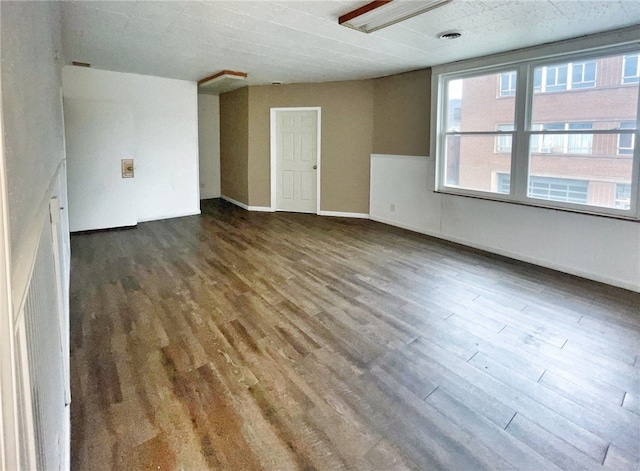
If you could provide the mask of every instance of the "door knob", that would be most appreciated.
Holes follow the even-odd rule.
[[[313,168],[314,170],[317,169],[317,165],[314,165]]]

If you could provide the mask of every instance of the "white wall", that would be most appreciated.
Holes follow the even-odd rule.
[[[58,5],[48,2],[2,2],[2,83],[4,127],[12,256],[14,267],[28,250],[25,246],[30,228],[57,169],[65,155],[60,92],[60,73],[61,29]]]
[[[218,95],[198,94],[198,130],[200,185],[200,199],[217,198],[221,196],[220,179],[220,126],[219,99]]]
[[[122,159],[134,158],[133,113],[131,104],[89,100],[84,100],[66,97],[64,103],[67,167],[70,230],[73,232],[130,226],[137,225],[137,208],[135,203],[138,181],[134,178],[122,178]]]
[[[2,139],[0,165],[0,174],[6,175],[6,192],[0,199],[6,201],[6,207],[0,207],[0,240],[9,244],[0,260],[5,286],[0,291],[5,296],[0,311],[0,330],[2,334],[0,345],[0,417],[0,447],[4,447],[0,462],[0,468],[13,469],[33,468],[35,455],[25,443],[44,440],[43,436],[58,436],[53,442],[58,450],[53,460],[48,462],[51,468],[69,469],[69,408],[62,402],[51,403],[38,385],[34,386],[35,395],[40,398],[40,406],[55,413],[57,422],[35,438],[28,418],[33,404],[18,378],[24,378],[32,367],[25,357],[19,357],[16,352],[26,345],[21,341],[24,324],[24,295],[29,285],[33,264],[43,243],[52,244],[51,239],[43,236],[43,228],[50,227],[49,210],[50,198],[55,197],[62,208],[66,206],[66,182],[64,176],[65,157],[61,89],[61,20],[58,2],[0,2],[1,84]],[[51,293],[60,297],[67,310],[69,250],[66,216],[63,211],[56,233],[61,250],[59,263],[61,280],[50,272],[40,280],[36,294]],[[29,357],[29,362],[35,358],[58,386],[66,380],[57,373],[64,370],[66,351],[61,355]],[[50,322],[55,315],[55,306],[45,314]],[[10,418],[17,410],[19,417],[15,421]],[[60,332],[49,331],[51,336],[59,336]],[[68,328],[61,332],[68,340]],[[22,401],[16,405],[18,395],[22,396]]]
[[[133,157],[135,161],[135,189],[133,202],[139,222],[188,215],[199,214],[198,139],[197,84],[193,82],[71,66],[65,66],[63,70],[63,88],[65,98],[79,99],[126,104],[130,105],[133,113]]]
[[[635,222],[471,198],[434,193],[434,160],[430,158],[380,155],[373,154],[371,158],[370,215],[372,219],[550,268],[640,292],[640,224]],[[395,211],[391,211],[391,205],[395,205]]]

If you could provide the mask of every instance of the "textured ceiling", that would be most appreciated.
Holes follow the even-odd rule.
[[[223,0],[219,1],[96,1],[62,2],[64,54],[69,60],[88,62],[95,68],[195,81],[223,69],[248,72],[247,84],[255,85],[280,81],[285,83],[329,81],[372,78],[628,26],[640,24],[640,0],[456,0],[428,13],[370,34],[366,34],[337,25],[339,16],[363,5],[369,1],[271,1]],[[463,31],[463,37],[453,42],[436,39],[437,33],[453,29]]]

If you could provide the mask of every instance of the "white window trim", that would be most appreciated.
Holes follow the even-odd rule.
[[[570,89],[571,75],[571,69],[572,71],[571,63],[566,63],[564,64],[559,64],[551,66],[544,66],[541,71],[540,88],[537,92],[541,93],[558,92],[565,91]],[[563,66],[567,68],[566,76],[566,80],[564,83],[558,82],[558,69]],[[549,71],[554,69],[556,70],[556,79],[554,84],[550,85],[547,84],[547,80]],[[553,87],[557,87],[564,86],[564,88],[560,88],[553,90],[546,90],[549,86]],[[534,92],[536,92],[535,87],[534,88]]]
[[[499,123],[496,127],[496,132],[494,149],[494,153],[498,153],[502,154],[511,153],[513,146],[513,124],[507,124]],[[511,137],[511,142],[508,148],[502,149],[500,144],[501,138],[506,137]],[[502,127],[511,127],[511,129],[499,129]]]
[[[593,86],[573,88],[577,85],[592,82],[583,80],[578,81],[574,81],[573,72],[573,67],[577,65],[585,66],[592,61],[586,60],[573,61],[575,62],[560,63],[549,66],[543,66],[541,72],[540,90],[536,90],[534,85],[534,93],[551,93],[564,92],[574,90],[582,91],[589,88],[595,88],[597,85],[597,67],[596,70],[596,76],[593,81]],[[550,85],[547,84],[547,76],[550,69],[557,69],[560,67],[567,67],[566,80],[564,83],[558,83],[556,78],[556,82],[554,86],[563,86],[565,87],[552,90],[546,90]],[[583,70],[583,77],[584,75],[584,68]]]
[[[622,147],[620,144],[620,138],[623,134],[619,134],[618,139],[616,151],[617,151],[617,155],[631,155],[633,154],[623,153],[620,152],[621,149],[628,150],[635,148],[636,138],[635,140],[636,136],[635,134],[630,134],[631,138],[631,147]],[[631,128],[625,127],[624,127],[621,122],[619,128],[622,129],[629,129]]]
[[[596,35],[484,57],[439,66],[432,68],[432,100],[435,105],[432,109],[431,124],[431,155],[436,156],[436,192],[473,197],[545,208],[635,220],[640,219],[640,152],[637,145],[633,155],[632,186],[630,210],[625,210],[534,199],[527,196],[527,185],[518,185],[516,192],[512,186],[510,194],[494,193],[446,186],[444,173],[446,168],[441,156],[445,148],[446,78],[454,73],[456,79],[486,74],[506,72],[515,68],[518,70],[517,89],[531,91],[524,96],[516,94],[516,129],[528,129],[528,117],[524,111],[531,108],[531,102],[533,95],[533,73],[527,73],[537,66],[549,64],[550,60],[561,62],[579,62],[592,59],[596,56],[621,54],[636,52],[640,47],[635,26]],[[522,131],[520,135],[526,135],[528,139],[518,139],[515,135],[512,142],[512,152],[524,157],[512,158],[511,181],[527,182],[529,155],[527,147],[532,131]],[[496,131],[474,133],[495,136]],[[637,129],[635,135],[636,142],[640,142]],[[580,135],[580,131],[563,131]],[[590,130],[590,134],[597,134],[599,130]],[[525,98],[526,104],[518,103]]]
[[[593,88],[597,87],[598,79],[598,71],[597,64],[595,64],[595,72],[593,81],[589,80],[584,80],[585,69],[587,65],[590,61],[580,61],[569,64],[571,65],[571,70],[570,75],[571,79],[568,83],[571,90],[584,90],[589,88]],[[583,67],[580,81],[574,80],[573,73],[573,68],[577,65],[582,65]],[[583,87],[573,88],[577,85],[590,83],[593,82],[593,84],[587,87]]]
[[[640,54],[629,54],[631,55],[635,55],[637,57],[636,70],[636,74],[634,75],[629,76],[625,76],[624,73],[626,62],[626,57],[624,57],[623,62],[622,74],[621,81],[622,84],[631,84],[639,82],[636,80],[625,81],[625,80],[630,79],[634,79],[638,78],[640,81]]]
[[[502,98],[506,98],[515,96],[516,91],[516,87],[515,82],[518,79],[516,75],[516,80],[512,79],[511,75],[515,72],[513,71],[507,71],[500,74],[499,79],[498,93],[498,97]],[[502,82],[502,75],[507,74],[509,75],[509,88],[504,91],[510,93],[503,93]],[[510,92],[513,91],[513,93]]]

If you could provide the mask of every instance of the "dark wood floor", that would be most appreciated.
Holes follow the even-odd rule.
[[[138,228],[72,236],[72,459],[73,469],[359,470],[592,469],[639,469],[640,452],[640,295],[470,250],[374,222],[282,213],[251,213],[214,199],[205,203],[202,216],[139,224]]]

